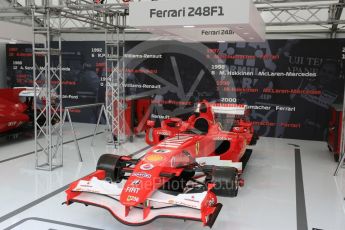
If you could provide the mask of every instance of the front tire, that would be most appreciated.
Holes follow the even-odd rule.
[[[106,179],[110,179],[113,182],[119,183],[121,182],[123,178],[125,173],[122,170],[122,163],[121,156],[110,154],[104,154],[99,158],[96,169],[99,170],[104,170],[106,174]]]

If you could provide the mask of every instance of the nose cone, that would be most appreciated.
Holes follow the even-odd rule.
[[[120,201],[123,205],[128,206],[136,206],[140,204],[145,202],[148,197],[150,197],[153,192],[157,189],[162,186],[163,181],[160,177],[160,175],[162,168],[161,166],[146,162],[142,161],[135,167],[133,172],[127,181],[123,189],[120,197]]]

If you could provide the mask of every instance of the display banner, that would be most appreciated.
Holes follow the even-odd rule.
[[[157,35],[164,36],[174,36],[188,40],[200,42],[211,42],[224,41],[241,42],[239,41],[261,42],[265,40],[265,24],[259,12],[251,0],[190,0],[186,1],[182,0],[177,0],[173,1],[167,0],[149,2],[145,1],[135,2],[129,2],[129,16],[128,20],[129,26]]]
[[[127,42],[125,59],[126,65],[125,71],[127,76],[126,89],[128,100],[142,98],[151,98],[149,119],[158,121],[170,117],[177,116],[185,119],[195,111],[195,103],[204,99],[225,106],[231,104],[244,104],[251,111],[250,118],[260,136],[315,140],[324,140],[328,131],[329,112],[330,104],[341,102],[344,89],[343,64],[345,57],[345,39],[319,40],[312,40],[271,40],[261,43],[182,43],[174,41],[161,41]],[[65,106],[104,102],[105,86],[104,42],[88,42],[63,42],[63,102]],[[7,46],[8,86],[32,86],[32,64],[31,45],[15,44]],[[97,120],[97,110],[74,111],[73,121],[93,122]],[[230,129],[232,118],[225,114],[217,116],[217,120],[222,123],[224,129]]]

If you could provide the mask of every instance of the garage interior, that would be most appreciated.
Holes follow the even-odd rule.
[[[186,121],[195,109],[192,105],[204,100],[223,105],[244,104],[251,112],[248,116],[259,138],[255,145],[246,145],[251,154],[241,177],[244,182],[236,197],[217,197],[223,206],[212,229],[228,228],[246,230],[258,229],[341,230],[345,229],[345,171],[343,134],[344,126],[344,77],[343,66],[345,50],[345,26],[344,1],[292,0],[246,0],[242,7],[249,8],[261,19],[251,19],[247,22],[228,21],[216,23],[209,18],[216,26],[192,24],[159,25],[161,18],[145,22],[145,15],[139,13],[151,7],[161,7],[165,0],[148,1],[92,1],[86,0],[64,1],[22,1],[0,0],[0,89],[26,88],[19,96],[41,109],[31,113],[32,125],[28,130],[11,133],[0,133],[0,203],[0,229],[7,229],[180,229],[201,229],[203,224],[196,221],[167,218],[158,218],[146,225],[128,226],[120,222],[106,209],[78,203],[66,205],[66,191],[72,183],[94,172],[99,159],[104,153],[143,159],[151,148],[147,140],[151,119],[156,127],[164,120],[177,116]],[[223,130],[231,130],[232,123],[225,114],[215,117]],[[0,99],[0,123],[9,108],[3,107]],[[221,60],[219,52],[229,55],[245,55]],[[221,28],[225,34],[211,33],[216,28]],[[238,0],[230,0],[229,5],[240,4]],[[250,61],[249,55],[253,56],[261,61]],[[280,76],[284,72],[294,74]]]

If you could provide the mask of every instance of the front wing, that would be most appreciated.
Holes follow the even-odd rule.
[[[143,206],[133,207],[129,208],[120,203],[120,196],[122,189],[121,185],[115,184],[100,180],[96,173],[100,173],[97,170],[95,173],[72,184],[66,192],[67,194],[67,204],[78,203],[104,208],[110,212],[117,220],[126,225],[137,226],[148,224],[158,218],[172,218],[188,220],[201,221],[206,226],[212,227],[222,207],[222,204],[218,203],[211,207],[205,205],[205,201],[210,197],[215,195],[210,191],[206,191],[202,193],[196,193],[180,194],[176,196],[157,191],[148,199],[150,209]]]

